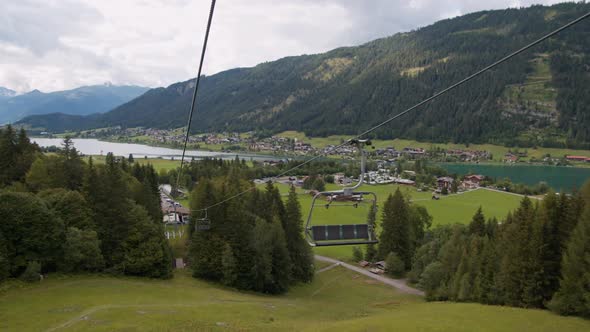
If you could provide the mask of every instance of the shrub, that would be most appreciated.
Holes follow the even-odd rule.
[[[393,252],[390,252],[387,256],[385,261],[386,265],[386,271],[388,275],[395,277],[402,277],[405,273],[405,264],[397,254]]]
[[[36,282],[40,281],[41,278],[40,273],[41,269],[41,265],[36,261],[30,261],[28,264],[26,269],[20,277],[23,281],[30,282]]]
[[[355,245],[352,249],[353,259],[355,262],[359,262],[363,260],[363,254],[360,248],[356,246]]]

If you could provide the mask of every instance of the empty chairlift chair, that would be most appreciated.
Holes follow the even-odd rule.
[[[363,182],[365,171],[366,153],[362,147],[372,144],[367,140],[354,140],[349,143],[356,146],[360,150],[361,158],[361,171],[358,182],[355,186],[344,188],[341,190],[320,192],[314,195],[310,211],[307,220],[305,231],[308,243],[312,246],[332,246],[347,245],[374,244],[378,242],[375,235],[374,229],[374,225],[368,224],[366,220],[361,223],[343,223],[338,225],[316,224],[317,220],[313,216],[314,209],[336,207],[357,207],[361,204],[368,204],[370,209],[377,210],[377,197],[374,192],[362,191],[355,191],[360,187]],[[319,203],[318,199],[325,198],[327,202]]]
[[[205,217],[196,219],[195,228],[196,231],[206,231],[210,230],[210,224],[211,226],[210,220],[207,215],[207,211],[205,208],[204,212],[204,216]]]

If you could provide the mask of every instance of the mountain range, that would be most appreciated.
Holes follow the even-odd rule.
[[[294,56],[260,64],[251,68],[238,68],[203,77],[192,128],[197,132],[226,131],[256,131],[264,135],[287,130],[300,130],[311,136],[322,136],[334,134],[355,134],[398,113],[568,22],[590,11],[590,3],[565,3],[556,5],[479,12],[440,21],[429,26],[369,42],[360,46],[339,48],[322,54]],[[485,142],[510,145],[590,148],[590,20],[586,20],[444,96],[376,131],[371,135],[382,138],[398,137],[437,142]],[[185,125],[194,86],[194,79],[154,89],[106,113],[88,116],[53,114],[25,118],[21,123],[30,127],[55,131],[87,129],[107,126],[173,128]]]
[[[17,95],[17,92],[14,91],[3,87],[0,87],[0,101],[6,99],[11,98]]]
[[[15,122],[27,116],[54,113],[61,113],[75,115],[86,115],[107,112],[118,106],[139,96],[148,90],[148,88],[136,86],[118,86],[107,83],[103,85],[85,86],[70,90],[45,93],[35,90],[25,94],[17,95],[14,91],[4,88],[0,88],[0,124]]]

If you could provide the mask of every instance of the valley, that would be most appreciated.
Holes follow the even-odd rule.
[[[347,1],[216,2],[200,1],[143,1],[128,3],[71,0],[66,3],[34,1],[0,3],[0,141],[0,331],[560,331],[590,331],[590,74],[590,4],[585,1],[526,5],[505,0],[487,4],[470,1],[351,2]]]

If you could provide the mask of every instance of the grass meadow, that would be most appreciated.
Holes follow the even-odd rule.
[[[271,296],[236,291],[192,278],[186,270],[177,271],[172,280],[156,280],[99,276],[49,277],[39,284],[16,286],[0,293],[0,330],[5,331],[214,331],[219,330],[262,331],[419,331],[582,331],[590,329],[590,321],[577,318],[557,316],[547,311],[521,309],[470,304],[427,302],[416,296],[402,294],[391,288],[339,267],[317,274],[313,283],[294,287],[287,295]]]
[[[364,185],[358,190],[374,192],[378,198],[378,209],[389,196],[398,188],[416,204],[426,207],[433,219],[433,226],[458,223],[465,224],[470,222],[477,209],[481,206],[486,218],[494,217],[501,220],[511,211],[517,208],[522,198],[516,195],[505,193],[480,189],[455,195],[442,196],[439,200],[431,200],[431,192],[419,192],[413,187],[394,185]],[[312,213],[312,224],[319,225],[361,223],[365,222],[369,211],[369,205],[362,203],[356,208],[349,206],[332,206],[325,208],[326,202],[318,199]],[[352,260],[352,246],[329,247],[313,248],[317,254],[323,255],[347,261]],[[312,200],[312,196],[298,187],[299,200],[305,222],[310,211]],[[278,184],[278,188],[284,196],[289,192],[289,185]],[[327,185],[326,190],[337,190],[342,188],[336,185]],[[377,219],[379,225],[381,216],[379,208]],[[264,184],[259,186],[263,188]]]

